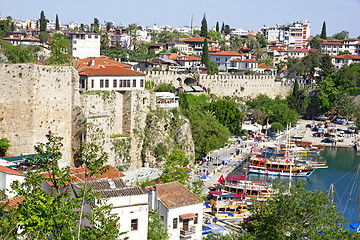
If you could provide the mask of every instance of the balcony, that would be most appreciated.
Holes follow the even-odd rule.
[[[194,226],[189,226],[191,227],[187,230],[186,230],[182,228],[180,228],[180,237],[187,237],[192,235],[195,234],[196,230],[196,227]]]

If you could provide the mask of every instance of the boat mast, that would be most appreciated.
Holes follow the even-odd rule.
[[[331,208],[333,205],[334,191],[334,187],[332,183],[330,186],[331,201]]]
[[[289,191],[291,187],[292,171],[292,162],[293,158],[289,163],[290,163],[290,171],[289,186]],[[288,131],[288,142],[290,150],[288,151],[291,151],[290,134],[290,127],[291,126],[287,125]],[[288,157],[288,154],[287,155]]]

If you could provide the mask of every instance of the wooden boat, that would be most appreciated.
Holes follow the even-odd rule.
[[[317,168],[313,166],[294,162],[294,159],[283,158],[279,158],[269,159],[260,157],[255,155],[250,158],[250,163],[248,167],[248,171],[254,173],[270,175],[284,176],[305,177],[309,177]]]
[[[250,211],[248,210],[248,206],[245,201],[230,199],[232,198],[224,199],[219,199],[209,201],[212,208],[212,214],[219,219],[224,220],[238,221],[242,221],[249,217],[250,215]]]

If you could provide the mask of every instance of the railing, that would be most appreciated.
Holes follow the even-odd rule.
[[[180,235],[181,237],[185,237],[195,234],[196,230],[196,227],[194,226],[189,226],[191,227],[187,230],[186,230],[182,228],[180,230]]]

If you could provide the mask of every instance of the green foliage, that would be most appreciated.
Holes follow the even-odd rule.
[[[246,104],[250,106],[253,109],[257,109],[259,113],[258,119],[261,124],[267,117],[271,123],[278,122],[284,126],[288,124],[293,123],[296,121],[298,115],[295,110],[289,108],[288,103],[286,99],[281,99],[279,96],[274,99],[270,99],[267,95],[260,94],[256,99],[248,101]]]
[[[25,178],[25,182],[21,183],[17,181],[13,183],[12,188],[17,197],[22,197],[23,201],[15,208],[8,209],[8,214],[1,217],[6,219],[7,224],[2,226],[2,230],[5,225],[9,235],[15,238],[40,239],[46,239],[51,235],[57,239],[74,239],[77,234],[79,234],[80,239],[97,239],[105,234],[110,239],[116,239],[119,235],[117,219],[110,215],[111,207],[89,189],[84,189],[79,191],[66,187],[72,179],[69,167],[64,168],[60,168],[58,164],[62,157],[61,150],[63,146],[61,138],[49,133],[47,136],[47,143],[38,143],[35,147],[36,155],[30,160],[38,165],[40,170],[31,170],[24,174]],[[97,151],[97,147],[93,146],[83,146],[82,152],[78,156],[91,172],[85,173],[87,177],[101,173],[105,169],[101,166],[107,159],[107,155]],[[83,226],[79,227],[78,222],[82,215],[86,218],[93,227],[87,227]],[[45,180],[53,188],[50,194],[46,193],[41,186]],[[91,207],[92,211],[83,214],[78,211],[84,203]],[[18,224],[22,226],[23,231],[16,232]]]
[[[217,31],[215,31],[211,29],[212,30],[208,31],[207,36],[208,38],[214,41],[218,41],[222,39],[221,33]]]
[[[5,20],[0,20],[0,39],[1,39],[7,36],[10,31],[10,29],[8,25],[8,22]]]
[[[148,234],[147,239],[150,240],[165,240],[169,238],[169,236],[167,232],[166,231],[166,227],[161,220],[159,214],[156,212],[149,212],[148,227]]]
[[[206,38],[207,38],[208,29],[207,28],[207,23],[206,19],[205,14],[204,14],[201,24],[201,29],[200,36]]]
[[[206,38],[205,37],[204,44],[201,58],[201,62],[206,66],[208,66],[209,62],[210,62],[210,58],[208,50],[208,42]]]
[[[95,32],[99,32],[99,26],[100,28],[99,21],[97,18],[94,18],[94,21],[91,25],[93,31]]]
[[[41,43],[47,43],[47,42],[50,37],[49,33],[46,32],[48,31],[41,31],[39,34],[39,39]]]
[[[51,50],[49,59],[48,59],[50,64],[64,64],[70,61],[70,42],[63,33],[55,33],[50,40],[50,46]]]
[[[298,82],[296,79],[294,85],[292,94],[290,94],[287,98],[288,104],[290,108],[296,110],[296,112],[300,114],[304,114],[306,111],[306,110],[310,103],[310,99],[305,90],[306,89],[300,89],[299,86]]]
[[[224,22],[222,23],[221,32],[223,35],[225,28]]]
[[[267,46],[267,43],[265,38],[263,34],[258,33],[256,36],[256,39],[259,44],[261,48],[263,48]]]
[[[165,144],[161,142],[156,145],[154,153],[157,160],[161,160],[166,157],[168,150]]]
[[[339,40],[343,41],[345,39],[349,37],[349,32],[344,30],[340,32],[333,35],[332,37]]]
[[[148,89],[153,89],[155,87],[155,83],[152,81],[145,81],[145,88]]]
[[[321,81],[322,80],[326,78],[326,77],[330,75],[330,74],[335,72],[335,70],[334,66],[331,61],[332,61],[330,56],[327,54],[325,54],[320,60],[319,65],[320,71],[318,73]]]
[[[224,29],[224,33],[225,35],[229,35],[231,32],[230,26],[229,25],[225,25]]]
[[[273,132],[277,133],[278,132],[282,132],[284,130],[284,126],[280,123],[279,122],[275,122],[271,124],[271,126],[270,131]]]
[[[208,75],[213,75],[219,73],[219,70],[217,64],[214,62],[211,61],[208,63],[207,70]]]
[[[6,151],[10,148],[11,145],[9,144],[10,142],[10,140],[6,138],[1,138],[0,141],[0,156],[5,156]]]
[[[228,128],[232,134],[236,135],[240,135],[241,131],[241,126],[243,115],[240,111],[237,104],[234,102],[228,100],[222,99],[216,101],[212,101],[209,106],[209,110],[213,112],[220,123]]]
[[[309,41],[310,45],[311,48],[316,49],[320,49],[320,44],[322,43],[322,39],[321,41],[318,37],[314,37],[313,39]]]
[[[209,109],[209,97],[203,94],[199,96],[195,96],[190,94],[181,94],[180,97],[180,105],[182,113],[190,120],[192,134],[195,146],[195,156],[197,160],[209,152],[223,146],[227,141],[228,137],[230,136],[230,132],[225,126],[221,125],[214,115]]]
[[[56,14],[56,21],[55,28],[56,30],[60,30],[60,26],[59,21],[58,14]]]
[[[205,201],[207,198],[207,196],[203,194],[203,183],[201,179],[198,179],[198,180],[191,183],[191,185],[190,190],[199,197],[203,199]]]
[[[291,186],[289,194],[285,194],[285,189],[280,185],[273,198],[268,200],[266,204],[254,202],[253,206],[250,224],[245,224],[244,226],[248,232],[246,233],[257,239],[350,239],[350,235],[349,231],[342,229],[345,225],[345,220],[336,209],[335,205],[330,204],[330,200],[325,193],[319,190],[313,191],[306,190],[304,181],[300,181],[296,186]]]
[[[45,16],[44,11],[41,11],[40,18],[40,32],[46,32],[47,30],[47,20]]]
[[[216,22],[216,32],[219,32],[220,28],[219,30],[219,22]]]
[[[8,62],[13,63],[27,63],[32,61],[36,61],[36,52],[40,49],[36,46],[29,46],[17,45],[15,46],[7,42],[0,40],[1,45],[1,49],[8,61]]]
[[[351,52],[347,50],[345,51],[339,52],[338,56],[347,54],[351,54]]]
[[[320,38],[324,39],[325,41],[327,37],[326,30],[326,24],[324,20],[323,24],[322,29],[320,36]]]
[[[186,184],[189,178],[187,171],[189,171],[184,168],[185,167],[188,161],[185,157],[185,154],[181,150],[177,149],[167,157],[166,161],[162,175],[160,177],[164,183],[176,181],[184,185]]]
[[[175,93],[175,88],[172,83],[160,83],[159,86],[158,84],[154,90],[156,92],[170,92]]]
[[[273,66],[273,58],[271,56],[267,55],[262,55],[261,57],[257,59],[260,64],[263,64],[269,66]]]

